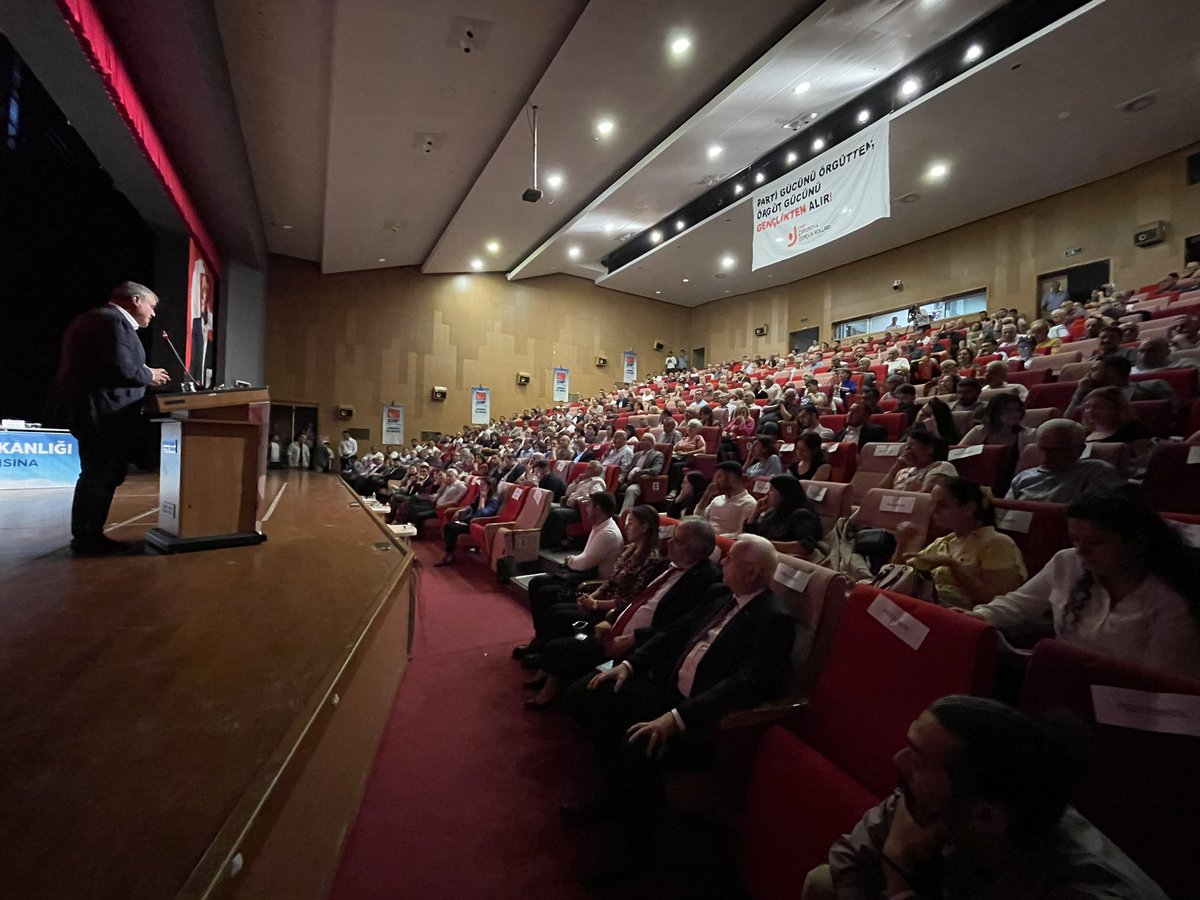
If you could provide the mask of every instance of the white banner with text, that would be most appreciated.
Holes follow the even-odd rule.
[[[490,421],[490,388],[484,387],[472,387],[471,392],[471,425],[487,425]]]
[[[564,403],[569,401],[569,370],[564,368],[553,368],[552,400],[556,403]]]
[[[851,138],[754,192],[751,196],[754,219],[751,269],[756,270],[791,258],[836,240],[890,214],[889,121],[885,119],[856,134]]]
[[[627,384],[637,382],[637,354],[631,351],[628,351],[623,354],[623,382]]]
[[[399,445],[404,443],[404,406],[392,404],[382,406],[382,443],[386,445]]]

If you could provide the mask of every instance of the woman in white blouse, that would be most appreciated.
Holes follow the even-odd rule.
[[[908,431],[904,449],[880,484],[879,488],[930,493],[934,486],[958,475],[957,470],[947,459],[949,446],[947,441],[918,426]]]
[[[1090,650],[1187,677],[1200,679],[1200,572],[1195,565],[1194,552],[1185,546],[1179,534],[1149,507],[1136,487],[1123,487],[1113,491],[1083,496],[1067,508],[1068,528],[1073,547],[1058,552],[1043,569],[1021,587],[969,612],[998,628],[1038,622],[1050,611],[1057,637]]]

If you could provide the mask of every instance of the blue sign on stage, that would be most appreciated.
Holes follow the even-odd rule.
[[[80,470],[77,440],[67,432],[19,431],[0,431],[0,489],[20,489],[62,487],[74,487]]]

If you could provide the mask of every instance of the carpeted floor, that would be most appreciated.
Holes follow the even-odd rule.
[[[461,553],[457,568],[433,569],[439,548],[429,541],[417,542],[422,563],[412,658],[400,687],[333,890],[335,900],[470,898],[484,900],[531,897],[564,900],[594,896],[577,879],[595,833],[562,827],[556,814],[560,801],[588,795],[595,786],[587,751],[568,717],[561,711],[534,713],[522,709],[524,671],[510,658],[510,648],[530,635],[529,617],[520,600],[496,584],[486,567]],[[703,863],[688,866],[689,877],[680,878],[678,852],[640,884],[605,893],[605,897],[731,897],[739,893],[729,874],[726,846],[714,846],[711,830],[697,829],[683,839],[693,856],[698,852]]]

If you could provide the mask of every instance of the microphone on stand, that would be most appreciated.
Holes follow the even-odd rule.
[[[188,370],[183,360],[174,346],[167,331],[163,330],[161,334],[166,341],[173,354],[179,363],[187,379],[182,386],[185,392],[195,392],[199,386],[195,379]]]

